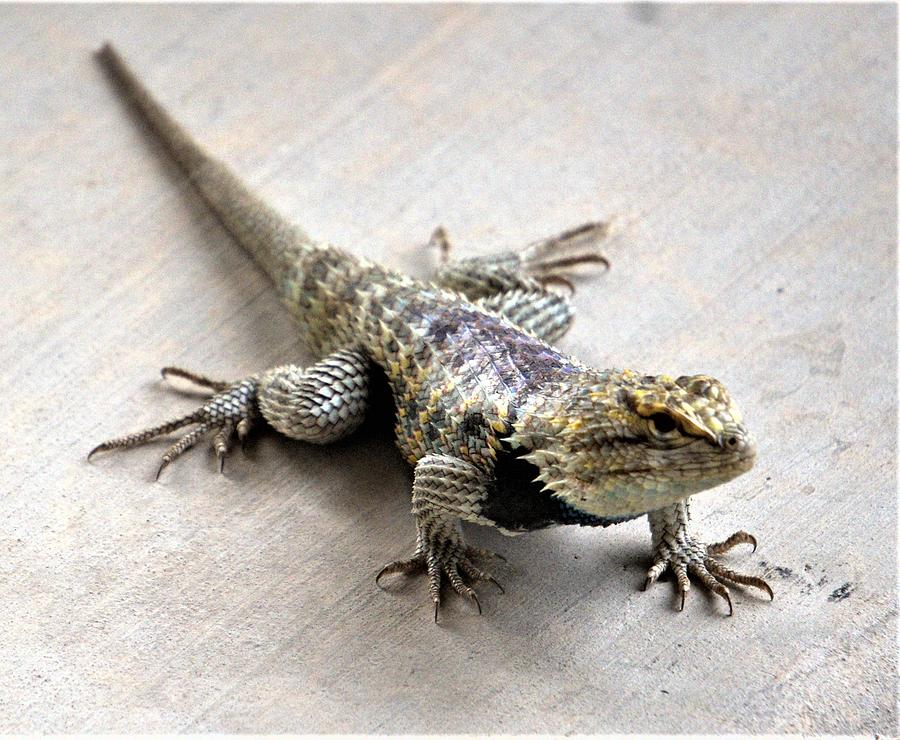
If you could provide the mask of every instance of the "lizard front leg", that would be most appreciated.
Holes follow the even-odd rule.
[[[417,538],[416,549],[412,558],[387,563],[376,576],[376,584],[385,575],[396,573],[424,573],[428,575],[430,597],[434,605],[434,618],[437,623],[440,604],[440,589],[445,578],[457,593],[471,600],[482,613],[476,591],[464,581],[464,577],[474,582],[489,581],[502,588],[493,576],[477,567],[471,560],[486,557],[499,557],[487,551],[467,546],[464,541],[461,526],[461,519],[487,525],[492,524],[481,515],[482,504],[488,493],[488,474],[469,462],[447,455],[426,455],[416,463],[413,482],[412,512],[416,518]]]
[[[689,504],[687,500],[648,514],[652,537],[653,563],[648,571],[644,587],[645,591],[668,567],[673,570],[681,596],[681,609],[683,609],[686,595],[690,588],[689,574],[696,577],[709,589],[723,598],[728,604],[730,617],[733,610],[728,584],[748,585],[764,591],[774,600],[774,594],[768,583],[760,577],[738,573],[721,564],[714,556],[722,554],[741,543],[751,544],[756,550],[756,539],[747,532],[739,531],[733,534],[723,542],[707,545],[688,534],[687,525],[690,519]]]
[[[255,422],[262,418],[278,431],[290,437],[315,444],[326,444],[347,436],[357,429],[364,419],[368,395],[368,362],[365,356],[353,350],[342,350],[305,369],[294,365],[280,366],[232,383],[214,380],[177,368],[164,368],[162,376],[183,378],[214,394],[210,400],[194,412],[143,431],[112,439],[95,447],[87,457],[101,451],[134,447],[179,429],[193,426],[164,453],[157,478],[165,467],[207,435],[213,434],[213,444],[221,472],[234,435],[243,439]]]

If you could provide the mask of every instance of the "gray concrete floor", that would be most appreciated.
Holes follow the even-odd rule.
[[[0,447],[0,729],[7,731],[289,731],[430,732],[759,731],[896,733],[895,7],[889,6],[639,6],[0,7],[0,324],[6,434]],[[160,96],[194,132],[269,198],[322,238],[423,277],[434,257],[421,246],[436,223],[445,224],[462,255],[521,244],[588,219],[619,215],[626,229],[608,249],[613,271],[581,285],[576,301],[580,318],[562,346],[588,362],[657,372],[714,374],[740,399],[761,443],[759,463],[747,476],[695,499],[695,528],[711,540],[745,527],[759,536],[759,551],[735,553],[730,561],[773,580],[775,602],[739,592],[733,619],[698,588],[678,614],[671,582],[640,593],[650,543],[645,520],[602,531],[559,529],[514,539],[471,527],[471,540],[506,553],[505,595],[483,591],[484,617],[453,598],[436,628],[420,581],[379,592],[372,583],[378,566],[410,549],[409,475],[376,418],[356,439],[323,450],[264,436],[217,476],[210,453],[198,449],[152,483],[161,446],[84,461],[93,443],[189,409],[194,403],[159,386],[158,367],[173,363],[232,378],[282,362],[309,360],[264,278],[203,209],[181,176],[118,102],[90,54],[106,38],[114,40]]]

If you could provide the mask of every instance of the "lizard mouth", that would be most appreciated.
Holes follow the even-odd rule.
[[[655,491],[659,494],[678,492],[679,498],[685,495],[689,495],[721,485],[741,475],[753,467],[755,455],[736,455],[727,460],[712,459],[683,462],[679,465],[657,465],[639,464],[632,468],[623,468],[604,472],[602,477],[605,481],[605,487],[621,488],[622,490],[641,491],[645,494]]]
[[[634,475],[661,474],[661,477],[680,477],[679,473],[689,477],[693,474],[727,473],[732,470],[736,473],[745,472],[753,467],[755,460],[755,452],[751,454],[741,454],[730,457],[726,460],[718,459],[710,459],[691,461],[685,461],[675,465],[670,462],[661,462],[657,464],[641,464],[633,466],[626,466],[605,470],[604,475],[612,477],[625,477]]]

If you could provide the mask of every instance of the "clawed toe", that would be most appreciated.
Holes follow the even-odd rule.
[[[192,393],[195,389],[206,395],[224,390],[234,384],[226,381],[220,381],[214,380],[204,375],[177,367],[168,366],[161,369],[161,375],[166,381],[171,383],[171,378],[176,378],[188,381],[193,387],[189,389],[179,387],[173,384],[173,387],[180,392]]]
[[[733,616],[733,606],[728,588],[713,576],[707,568],[707,564],[714,561],[708,559],[702,563],[693,562],[688,565],[689,572],[701,581],[708,589],[722,598],[727,602],[729,610],[728,616]]]
[[[466,559],[459,561],[459,567],[467,577],[476,582],[489,582],[496,586],[501,593],[505,593],[505,590],[499,582],[490,573],[479,569]]]
[[[181,437],[176,443],[171,446],[163,456],[162,460],[156,475],[156,480],[158,480],[164,468],[180,456],[187,450],[196,444],[209,430],[209,425],[205,423],[198,426],[190,432]]]
[[[387,564],[379,571],[375,578],[376,585],[381,589],[380,580],[383,576],[400,573],[407,575],[413,574],[425,570],[425,561],[423,557],[415,557],[410,559],[394,561]]]
[[[757,550],[757,541],[754,536],[744,531],[737,531],[725,540],[721,542],[712,544],[708,546],[707,551],[709,555],[719,555],[728,552],[736,546],[743,543],[751,544],[754,552]]]
[[[224,473],[224,467],[225,459],[230,449],[230,440],[235,431],[236,426],[233,421],[228,421],[216,434],[213,440],[213,446],[219,465],[219,472]]]
[[[761,577],[739,573],[728,568],[712,558],[708,558],[705,564],[707,568],[717,579],[730,581],[735,584],[751,586],[767,593],[771,600],[774,600],[774,593],[770,585]]]
[[[474,590],[468,589],[467,595],[473,600],[477,607],[479,615],[483,614],[482,608],[478,599],[477,594]]]

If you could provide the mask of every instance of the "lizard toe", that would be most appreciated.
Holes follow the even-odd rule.
[[[383,576],[397,574],[411,575],[426,570],[426,565],[424,557],[418,555],[410,559],[393,561],[384,565],[375,578],[375,583],[381,588],[380,580]]]
[[[722,582],[750,586],[763,591],[769,596],[770,600],[774,600],[774,594],[773,590],[766,580],[760,577],[737,572],[723,565],[713,558],[705,559],[704,564],[709,572],[717,579]]]
[[[212,447],[215,452],[220,472],[223,472],[225,459],[229,452],[231,440],[236,432],[243,441],[258,414],[257,397],[258,381],[255,376],[227,385],[178,368],[164,368],[163,377],[176,377],[189,380],[202,388],[215,391],[209,401],[190,414],[141,431],[112,439],[97,445],[88,455],[88,459],[98,452],[136,447],[183,428],[192,427],[167,449],[163,455],[156,476],[157,481],[163,470],[208,434],[213,433]]]

